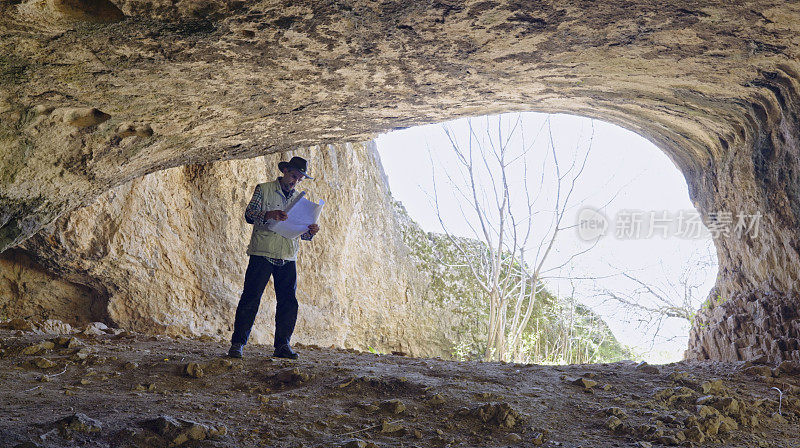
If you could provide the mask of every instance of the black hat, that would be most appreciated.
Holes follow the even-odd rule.
[[[307,161],[301,157],[296,156],[291,158],[289,162],[282,161],[278,163],[279,170],[283,170],[284,168],[291,169],[295,169],[299,171],[307,178],[314,179],[306,173],[307,165]]]

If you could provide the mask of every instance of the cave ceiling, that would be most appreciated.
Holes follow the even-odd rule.
[[[197,1],[7,0],[0,2],[0,251],[17,244],[65,212],[88,203],[104,191],[129,180],[167,167],[255,156],[319,144],[369,140],[381,132],[468,116],[515,111],[570,112],[613,122],[641,134],[663,149],[687,178],[692,195],[697,174],[755,140],[764,125],[779,121],[789,91],[797,91],[799,77],[800,11],[799,2],[505,1]]]

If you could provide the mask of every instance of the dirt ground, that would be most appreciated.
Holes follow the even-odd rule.
[[[247,346],[242,361],[223,357],[228,345],[212,340],[178,340],[91,327],[83,333],[61,336],[43,333],[19,322],[0,331],[0,446],[5,447],[354,447],[644,447],[668,445],[738,447],[800,447],[799,418],[800,367],[796,364],[769,365],[704,363],[678,363],[660,366],[639,366],[632,362],[608,364],[556,366],[446,361],[296,345],[300,360],[271,359],[271,346]],[[779,395],[774,386],[784,392],[779,416]]]

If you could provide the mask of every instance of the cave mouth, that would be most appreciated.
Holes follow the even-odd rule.
[[[446,120],[460,115],[531,109],[599,116],[642,134],[668,153],[685,177],[694,206],[707,218],[721,209],[763,214],[759,238],[722,237],[716,241],[720,268],[716,298],[697,325],[690,347],[690,359],[800,361],[800,338],[796,302],[800,274],[798,129],[799,79],[796,8],[775,2],[663,5],[635,0],[621,9],[617,4],[568,1],[556,5],[498,1],[459,4],[402,2],[308,3],[179,2],[171,6],[139,1],[99,1],[24,1],[0,3],[1,52],[0,63],[0,136],[4,149],[0,193],[0,251],[16,245],[67,213],[136,178],[165,168],[244,158],[322,144],[365,141],[385,129]],[[175,317],[170,310],[161,321],[166,325]],[[117,233],[111,227],[98,240]]]
[[[303,185],[311,197],[330,203],[322,218],[323,228],[339,227],[318,244],[304,247],[297,262],[302,272],[297,291],[302,306],[297,338],[300,343],[351,348],[382,353],[400,352],[412,355],[480,359],[481,331],[486,331],[485,310],[479,309],[459,278],[464,275],[442,261],[426,258],[432,253],[447,252],[445,240],[429,232],[440,232],[430,208],[431,178],[441,179],[437,188],[443,188],[448,178],[440,167],[454,168],[458,161],[446,159],[449,149],[441,131],[447,125],[460,140],[467,118],[380,135],[374,142],[317,146],[255,158],[180,166],[149,174],[108,191],[94,202],[63,217],[3,257],[10,263],[18,252],[41,263],[36,269],[49,271],[52,285],[85,287],[102,299],[103,322],[146,333],[160,333],[175,336],[209,336],[224,341],[229,335],[232,311],[236,306],[246,263],[243,253],[250,230],[240,216],[256,183],[275,178],[277,162],[298,155],[308,159],[315,179]],[[518,357],[512,360],[551,364],[605,362],[640,357],[652,362],[681,360],[687,328],[662,315],[657,323],[672,351],[667,356],[653,341],[652,320],[644,323],[640,310],[612,308],[593,298],[601,290],[637,294],[618,285],[587,284],[572,293],[568,277],[600,280],[625,272],[638,278],[679,276],[692,250],[676,250],[674,242],[690,243],[702,240],[686,238],[676,240],[661,235],[621,238],[613,233],[621,211],[697,212],[687,198],[685,181],[664,152],[643,138],[616,125],[577,116],[530,113],[501,115],[507,126],[512,117],[521,117],[523,128],[540,136],[528,139],[531,179],[537,179],[535,169],[551,170],[549,133],[565,174],[586,156],[585,174],[565,217],[565,244],[556,248],[562,253],[555,266],[588,246],[577,230],[582,211],[591,208],[607,216],[609,230],[595,250],[582,256],[581,272],[552,272],[546,284],[547,306],[534,313],[533,327],[571,336],[563,340],[528,337],[526,344],[540,357]],[[268,285],[252,342],[270,343],[274,294]],[[460,314],[441,306],[447,324],[417,323],[419,310],[460,301],[473,301]],[[703,300],[711,287],[705,282],[693,288],[693,300]],[[382,244],[380,252],[358,243],[365,234]],[[378,289],[362,305],[347,297]],[[555,355],[557,344],[573,347],[578,355]],[[42,306],[52,299],[42,294],[31,294]],[[472,237],[466,227],[456,228],[457,237]],[[344,216],[357,216],[357,222],[343,226]],[[403,333],[405,327],[418,329],[423,336]],[[358,191],[366,201],[353,201],[352,193]],[[443,197],[456,198],[455,193],[439,190]],[[554,192],[544,188],[540,196],[552,196]],[[374,275],[365,277],[365,265]],[[354,168],[365,173],[354,177]],[[700,303],[690,302],[693,312]]]
[[[542,313],[550,317],[530,326],[530,340],[547,339],[545,320],[554,328],[578,314],[572,325],[564,324],[562,330],[574,336],[566,346],[597,354],[580,356],[545,354],[537,347],[535,355],[520,355],[511,360],[554,364],[615,361],[629,357],[656,363],[682,361],[693,319],[713,287],[717,273],[718,259],[711,234],[689,198],[685,178],[663,150],[638,134],[611,123],[575,115],[527,112],[465,118],[381,134],[375,139],[393,197],[425,231],[486,242],[477,214],[469,212],[475,207],[476,199],[468,194],[473,182],[460,171],[466,166],[453,149],[456,144],[465,156],[471,153],[478,159],[495,157],[503,141],[507,148],[510,199],[522,202],[520,191],[538,186],[537,194],[545,197],[558,195],[556,178],[544,172],[554,170],[553,158],[558,158],[561,170],[581,169],[572,200],[566,205],[565,226],[554,246],[558,254],[542,263],[546,271],[549,265],[562,267],[543,276],[546,294],[556,299],[553,305],[540,298]],[[505,171],[490,159],[476,165],[474,172],[478,195],[491,198]],[[477,200],[494,229],[499,228],[499,211],[483,200]],[[463,343],[458,354],[464,360],[484,350]],[[544,214],[555,203],[540,201],[533,214]],[[484,334],[485,344],[486,322],[473,326],[470,331]],[[516,210],[516,220],[525,222],[526,210]],[[512,236],[508,251],[522,243]],[[535,267],[538,263],[528,252],[526,262]],[[520,156],[528,160],[529,165],[523,173]],[[550,234],[532,231],[547,242]],[[533,228],[548,222],[536,219]],[[512,228],[527,230],[527,226],[518,224]],[[513,321],[513,306],[507,321]],[[527,176],[528,187],[520,177]],[[481,305],[489,307],[486,297]],[[466,271],[468,278],[477,274]]]

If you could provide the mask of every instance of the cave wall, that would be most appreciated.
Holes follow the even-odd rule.
[[[105,297],[92,289],[80,284],[73,283],[44,268],[23,251],[13,249],[0,254],[0,319],[22,318],[41,322],[50,319],[58,320],[80,326],[96,321],[101,321],[107,318],[105,311]]]
[[[797,163],[798,84],[800,80],[800,6],[795,2],[760,0],[749,2],[597,2],[585,0],[522,2],[510,0],[453,2],[351,1],[173,2],[169,0],[61,1],[17,0],[0,5],[0,251],[19,244],[60,216],[133,179],[166,168],[282,152],[301,147],[350,141],[367,141],[378,132],[464,116],[523,110],[575,113],[619,124],[648,138],[665,151],[685,176],[691,199],[709,224],[717,212],[762,214],[759,238],[724,236],[716,240],[721,275],[708,307],[699,317],[686,355],[692,359],[797,358],[796,310],[798,305],[800,188]]]
[[[306,180],[298,186],[314,201],[327,201],[320,222],[321,232],[310,242],[302,242],[298,258],[298,286],[299,316],[294,341],[309,344],[402,352],[425,356],[450,356],[459,317],[427,299],[427,279],[419,275],[402,237],[394,208],[374,144],[330,145],[310,148],[294,153],[201,165],[189,165],[154,173],[110,190],[89,206],[71,212],[23,243],[14,255],[21,263],[31,257],[53,276],[50,284],[72,282],[103,296],[109,324],[141,332],[189,336],[207,335],[228,340],[248,258],[245,252],[251,229],[242,216],[256,184],[279,176],[277,162],[298,154],[308,159],[314,180]],[[275,309],[273,282],[269,282],[250,342],[271,344]],[[9,258],[0,268],[0,278],[17,288],[12,272],[31,270],[31,262],[21,266]],[[21,316],[25,308],[23,300],[5,302],[8,315]],[[52,297],[31,291],[30,296],[48,304]],[[74,312],[89,311],[75,302]]]
[[[686,358],[691,359],[712,359],[732,361],[761,359],[775,362],[800,359],[800,212],[800,82],[800,75],[791,67],[780,65],[773,72],[763,73],[761,79],[753,82],[769,90],[749,104],[742,121],[748,126],[738,130],[745,137],[743,142],[732,147],[731,152],[713,160],[706,171],[694,185],[698,208],[705,212],[704,221],[708,227],[727,223],[723,212],[731,213],[734,228],[738,212],[758,218],[745,220],[756,225],[749,231],[722,233],[715,239],[719,260],[719,272],[716,284],[698,315],[691,331]]]

